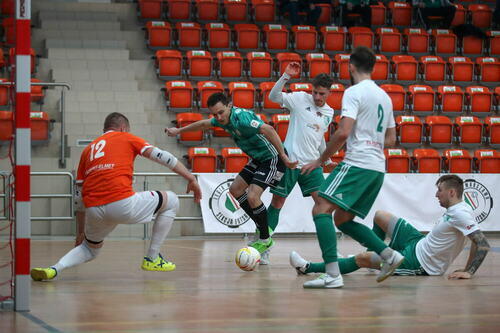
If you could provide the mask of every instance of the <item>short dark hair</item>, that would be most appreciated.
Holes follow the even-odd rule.
[[[105,119],[104,124],[104,131],[107,131],[111,129],[115,129],[120,127],[122,125],[130,126],[128,118],[124,115],[120,113],[116,112],[115,112],[108,114]]]
[[[312,85],[315,87],[323,87],[329,89],[330,89],[333,83],[333,80],[331,76],[325,73],[321,73],[321,74],[316,75],[312,81]]]
[[[369,74],[373,72],[373,69],[376,62],[376,58],[375,54],[372,49],[364,46],[357,46],[353,51],[350,56],[350,62],[361,72]]]
[[[464,188],[463,181],[459,176],[455,175],[443,175],[437,180],[436,185],[443,184],[447,189],[452,188],[456,190],[457,192],[457,197],[461,199],[463,192]]]
[[[216,105],[219,102],[223,103],[222,104],[227,106],[229,103],[229,99],[225,94],[221,92],[218,92],[211,95],[210,95],[207,101],[207,105],[208,107],[212,107]]]

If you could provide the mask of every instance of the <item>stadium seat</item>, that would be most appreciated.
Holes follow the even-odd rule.
[[[497,86],[494,91],[495,98],[494,99],[496,103],[496,108],[498,113],[500,110],[500,86]]]
[[[353,49],[358,46],[365,46],[369,48],[373,49],[375,40],[374,35],[370,28],[364,27],[349,27],[348,31],[350,38],[350,42],[352,50]]]
[[[290,87],[291,92],[296,92],[303,91],[308,93],[311,94],[312,92],[313,87],[311,83],[292,83],[291,82]]]
[[[423,77],[423,80],[429,83],[443,83],[446,79],[446,64],[441,57],[437,56],[421,56],[420,59],[420,72]]]
[[[487,34],[489,38],[489,55],[492,56],[496,56],[496,57],[500,56],[500,31],[488,31]]]
[[[207,100],[213,94],[219,92],[224,92],[224,88],[221,82],[215,81],[201,81],[197,83],[198,101],[200,110],[207,113],[208,109]]]
[[[449,55],[451,56],[457,54],[457,37],[451,30],[445,29],[432,29],[432,35],[434,46],[434,50],[437,55]]]
[[[317,23],[321,26],[326,25],[331,23],[332,19],[332,5],[329,3],[315,3],[315,6],[321,8],[321,13],[319,18],[318,19]]]
[[[370,8],[371,6],[371,25],[374,26],[385,26],[386,24],[386,8],[383,3],[383,2],[379,1],[377,2],[369,2],[371,3]]]
[[[453,126],[449,118],[445,116],[427,116],[425,120],[425,130],[427,138],[428,143],[432,146],[440,148],[443,147],[447,147],[451,146],[452,142],[452,130]]]
[[[247,12],[248,14],[248,7],[247,0],[224,0],[223,3],[225,14],[225,18],[227,22],[248,22]]]
[[[183,71],[183,59],[181,53],[177,50],[157,50],[155,58],[155,64],[158,77],[163,80],[167,80],[178,79],[182,77]]]
[[[397,134],[398,140],[401,146],[406,147],[413,147],[420,146],[422,142],[423,125],[419,118],[415,116],[397,116],[396,118]]]
[[[0,111],[0,141],[9,141],[13,139],[14,132],[13,113],[12,111]]]
[[[457,143],[465,147],[474,147],[479,146],[482,142],[483,125],[477,117],[465,116],[460,116],[455,119],[455,132],[457,140]]]
[[[438,151],[434,149],[425,149],[419,148],[421,149],[414,149],[412,159],[415,167],[415,171],[419,173],[441,173],[441,158]]]
[[[394,114],[401,114],[405,111],[406,103],[406,93],[403,87],[403,86],[395,84],[384,84],[380,86],[387,94],[388,94],[391,99],[393,106],[393,110]]]
[[[330,88],[330,94],[327,100],[327,104],[337,112],[341,110],[341,106],[343,95],[345,90],[344,85],[343,85],[339,83],[333,83],[331,87]]]
[[[238,50],[245,51],[258,50],[260,47],[260,31],[258,27],[254,24],[235,24],[234,29],[236,36],[236,46]]]
[[[276,24],[266,24],[263,28],[264,38],[265,42],[264,43],[265,47],[268,52],[281,52],[288,51],[289,33],[287,29],[284,25]]]
[[[453,27],[464,24],[466,23],[467,15],[467,10],[460,4],[453,4],[456,8],[455,14],[452,23],[451,21],[451,26]]]
[[[248,155],[243,152],[240,148],[236,147],[225,147],[221,149],[222,164],[221,162],[223,172],[232,173],[239,173],[247,163],[248,163],[249,159]]]
[[[257,23],[271,23],[275,22],[275,4],[274,0],[252,0],[252,4],[253,20]]]
[[[211,78],[213,73],[213,61],[211,53],[207,51],[201,50],[193,50],[187,52],[187,73],[190,79],[197,80],[207,80]]]
[[[400,149],[384,149],[386,160],[386,173],[410,173],[410,158],[406,150],[398,148]]]
[[[188,161],[191,167],[191,171],[195,173],[213,173],[217,171],[217,156],[213,148],[203,147],[191,147],[188,151]]]
[[[388,8],[391,14],[392,20],[392,24],[395,26],[410,26],[412,21],[412,8],[411,4],[404,2],[396,2],[392,1],[388,3]]]
[[[49,132],[50,120],[48,114],[45,112],[30,112],[31,128],[31,140],[32,144],[44,144],[48,142],[49,138]]]
[[[217,53],[218,65],[218,75],[219,79],[226,81],[237,80],[241,80],[243,73],[243,60],[239,52],[231,51],[221,51]]]
[[[325,53],[343,52],[346,50],[347,38],[346,31],[345,27],[329,26],[323,26],[320,30],[322,38],[322,48]]]
[[[498,151],[490,149],[479,149],[474,152],[474,161],[475,169],[480,173],[493,173],[497,174],[500,173],[500,154]]]
[[[419,115],[428,115],[434,111],[435,103],[435,93],[431,86],[424,85],[410,85],[408,88],[408,97],[409,105],[412,111],[412,114]]]
[[[492,94],[487,87],[479,86],[470,86],[466,88],[466,97],[469,109],[472,114],[479,117],[489,116],[492,109],[493,101]]]
[[[390,64],[388,60],[385,55],[381,55],[377,54],[376,57],[376,62],[373,71],[371,75],[371,79],[375,81],[381,82],[385,82],[389,80],[390,72]]]
[[[300,53],[305,53],[312,52],[316,50],[318,46],[317,39],[317,33],[316,29],[312,26],[300,25],[292,26],[293,46],[295,52]]]
[[[441,112],[445,114],[455,114],[457,115],[463,111],[464,107],[464,93],[459,86],[451,86],[446,85],[442,86],[438,86],[437,95],[439,102]]]
[[[10,109],[10,87],[6,85],[0,85],[0,109]],[[9,82],[9,80],[5,78],[0,78],[0,82]]]
[[[475,36],[464,36],[462,39],[462,44],[461,48],[462,50],[462,54],[465,56],[470,56],[472,57],[477,56],[481,56],[483,53],[485,49],[485,40],[482,39]]]
[[[283,52],[285,53],[278,53],[276,56],[277,66],[278,72],[276,73],[278,77],[282,75],[288,64],[292,62],[298,62],[300,65],[301,70],[302,68],[302,61],[301,56],[295,53]],[[292,77],[292,79],[300,79],[302,76],[302,69],[298,75]]]
[[[262,113],[256,113],[256,116],[260,119],[265,123],[268,124],[269,122],[266,115]]]
[[[476,59],[476,65],[478,77],[478,80],[481,84],[498,86],[500,81],[500,62],[497,58],[493,57],[481,57]]]
[[[446,170],[450,173],[472,173],[472,158],[467,150],[459,149],[448,149],[443,152],[445,170]]]
[[[283,112],[283,110],[279,104],[274,102],[269,99],[269,95],[270,91],[275,84],[275,82],[262,82],[259,86],[261,96],[260,99],[261,100],[260,105],[262,109],[266,112]]]
[[[417,79],[418,69],[418,63],[414,57],[409,55],[394,55],[392,58],[393,68],[392,72],[394,73],[394,78],[396,82],[410,84],[414,83]]]
[[[44,94],[44,87],[39,85],[31,85],[31,102],[41,104],[43,104]],[[32,83],[38,83],[42,82],[38,79],[32,77],[31,82]]]
[[[219,21],[219,0],[196,0],[196,4],[197,20],[199,22],[215,22]]]
[[[272,116],[272,121],[274,129],[275,129],[279,136],[282,142],[285,140],[289,124],[290,116],[289,114],[275,114],[273,115]]]
[[[0,49],[0,70],[3,70],[7,64],[5,60],[5,58],[4,54],[3,49]]]
[[[474,79],[474,64],[469,58],[461,56],[456,56],[448,58],[449,68],[448,72],[451,81],[455,84],[470,84]]]
[[[139,5],[139,14],[142,20],[143,19],[161,19],[162,15],[163,12],[165,7],[164,0],[140,0],[138,1]]]
[[[343,161],[343,160],[345,156],[345,152],[344,150],[340,150],[335,153],[335,154],[330,157],[330,160],[334,163],[338,164]],[[333,166],[334,167],[337,165]],[[333,168],[332,169],[333,171]]]
[[[228,85],[230,95],[232,99],[233,105],[237,107],[249,109],[254,109],[256,99],[255,93],[255,89],[252,83],[248,82],[230,82]]]
[[[272,76],[272,72],[273,64],[272,59],[269,53],[265,52],[249,52],[246,56],[247,58],[248,70],[247,74],[251,81],[261,81],[270,80]]]
[[[400,32],[396,28],[388,27],[381,27],[376,29],[376,33],[378,49],[379,53],[397,54],[402,52],[402,36]]]
[[[500,148],[500,117],[486,117],[484,120],[484,133],[485,139],[489,144],[491,146],[495,148]]]
[[[413,55],[423,55],[429,53],[430,39],[429,35],[424,29],[418,28],[404,28],[404,36],[406,47],[408,54]]]
[[[208,49],[213,51],[228,50],[231,48],[231,32],[230,28],[227,24],[223,23],[208,23],[204,26],[207,33],[207,39],[206,41]]]
[[[188,81],[180,81],[167,81],[165,84],[165,93],[167,108],[172,111],[179,112],[190,111],[193,106],[193,89],[191,83]]]
[[[178,38],[177,42],[178,48],[182,50],[193,49],[201,49],[202,41],[201,33],[201,29],[199,24],[194,22],[177,22],[176,25],[177,34]]]
[[[348,67],[350,56],[349,54],[336,54],[334,58],[335,60],[335,74],[338,78],[339,81],[345,83],[350,83],[350,76]]]
[[[179,20],[188,21],[191,19],[191,0],[167,0],[168,5],[167,18],[172,21],[181,21]]]
[[[324,73],[331,75],[332,62],[330,58],[327,54],[323,53],[309,53],[305,56],[307,67],[307,76],[312,79],[319,74]]]
[[[471,23],[475,26],[481,28],[490,28],[492,21],[492,9],[488,5],[484,4],[472,4],[468,6],[468,9],[471,14]]]
[[[167,48],[171,46],[172,40],[172,31],[171,27],[169,23],[165,21],[148,21],[146,24],[146,33],[147,43],[148,47],[152,49],[163,48]]]
[[[187,145],[197,145],[204,141],[204,134],[202,130],[198,130],[200,131],[195,131],[183,132],[179,134],[177,138],[180,143]],[[177,113],[175,122],[178,128],[184,127],[191,124],[195,122],[203,119],[202,115],[199,113],[186,112],[188,113]]]

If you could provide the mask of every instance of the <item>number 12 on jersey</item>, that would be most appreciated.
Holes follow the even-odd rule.
[[[378,112],[378,117],[377,132],[383,132],[384,126],[383,128],[384,113],[383,107],[379,104],[377,114]]]
[[[103,157],[105,154],[103,151],[104,148],[106,144],[106,142],[105,140],[101,140],[95,144],[92,144],[91,146],[90,157],[90,161]]]

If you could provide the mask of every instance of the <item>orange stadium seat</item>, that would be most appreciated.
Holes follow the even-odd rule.
[[[423,81],[430,81],[434,83],[438,83],[446,81],[446,64],[441,57],[437,56],[421,56],[420,59],[421,67],[420,72],[423,76]]]
[[[468,9],[471,14],[471,23],[475,26],[482,28],[490,28],[492,21],[492,9],[488,5],[484,4],[472,4],[468,6]]]
[[[219,21],[219,0],[196,0],[196,6],[198,22],[208,22]]]
[[[217,171],[217,156],[213,148],[203,147],[191,147],[188,151],[188,160],[191,167],[192,172],[199,173],[213,173]]]
[[[398,140],[403,147],[409,147],[420,146],[422,141],[423,125],[419,118],[415,116],[397,116],[396,119],[397,130],[398,136]]]
[[[223,84],[217,81],[201,81],[197,83],[197,88],[199,104],[199,108],[203,111],[207,111],[208,109],[207,101],[210,96],[215,93],[222,92],[224,92],[224,89]]]
[[[31,85],[31,102],[36,103],[43,104],[44,94],[44,90],[43,86],[37,85]],[[40,83],[41,81],[39,79],[33,78],[31,79],[31,83]]]
[[[171,20],[182,20],[186,21],[191,19],[191,1],[189,0],[167,0],[168,5],[167,18]]]
[[[165,83],[165,96],[167,101],[167,105],[168,109],[178,112],[191,110],[193,106],[193,89],[191,83],[188,81],[169,81]]]
[[[388,27],[381,27],[376,29],[376,34],[378,42],[378,49],[380,53],[400,53],[402,49],[402,36],[400,32],[396,28]]]
[[[480,173],[500,173],[500,154],[498,151],[490,149],[479,149],[474,152],[474,162],[476,170]]]
[[[161,19],[164,8],[164,0],[139,0],[139,9],[140,17],[143,19]]]
[[[0,49],[0,70],[4,68],[7,65],[5,59],[4,53],[2,49]]]
[[[493,101],[492,94],[487,87],[479,86],[470,86],[466,88],[466,96],[468,103],[469,110],[475,115],[480,117],[489,115],[492,109],[493,105]]]
[[[340,150],[335,153],[335,154],[330,157],[330,160],[334,163],[338,164],[343,161],[343,160],[345,156],[345,152],[344,150]]]
[[[333,83],[331,87],[330,88],[330,94],[327,100],[327,104],[332,108],[337,111],[341,111],[341,104],[343,96],[345,90],[344,85],[343,85],[339,83]]]
[[[323,26],[320,30],[322,38],[322,45],[324,52],[328,53],[337,52],[344,52],[346,49],[347,39],[346,30],[344,27],[330,26]]]
[[[0,141],[8,141],[13,139],[14,129],[13,116],[13,112],[11,111],[0,111]]]
[[[437,91],[438,93],[438,98],[440,106],[441,111],[446,114],[447,113],[461,113],[464,108],[464,93],[459,86],[451,86],[445,85],[443,86],[439,86]]]
[[[308,77],[312,79],[319,74],[324,73],[331,75],[332,62],[330,57],[324,53],[308,53],[305,58],[306,60]]]
[[[495,99],[494,97],[496,104],[497,108],[497,112],[500,111],[500,86],[497,86],[494,91]]]
[[[211,78],[213,73],[213,61],[211,53],[207,51],[201,50],[193,50],[187,52],[187,74],[191,79],[206,80]]]
[[[415,170],[419,173],[440,173],[441,169],[441,158],[438,151],[434,149],[425,149],[419,148],[421,149],[414,149],[412,159],[415,165]]]
[[[432,34],[434,45],[434,50],[437,55],[455,55],[457,52],[457,37],[451,30],[445,29],[433,29]]]
[[[396,82],[401,83],[412,83],[417,80],[418,68],[418,63],[414,57],[409,55],[395,55],[392,57],[394,78]]]
[[[496,57],[500,56],[500,31],[488,31],[487,34],[489,37],[489,52],[490,56],[496,56]]]
[[[224,0],[223,3],[225,13],[225,17],[227,22],[246,22],[248,19],[247,15],[248,11],[248,5],[246,0]]]
[[[445,167],[449,173],[472,173],[472,158],[467,150],[459,149],[446,149],[443,154]]]
[[[289,114],[275,114],[273,115],[272,116],[272,121],[274,129],[275,129],[279,136],[282,142],[285,140],[289,124],[290,116]]]
[[[248,52],[246,58],[247,56],[248,72],[247,74],[251,81],[259,81],[270,80],[272,76],[273,61],[269,53],[265,52]]]
[[[207,46],[209,50],[229,50],[231,47],[231,32],[230,28],[227,24],[223,23],[208,23],[204,26],[207,33]]]
[[[183,72],[183,59],[181,53],[177,50],[157,50],[155,58],[155,63],[157,70],[157,74],[159,78],[164,80],[180,78]]]
[[[276,56],[278,72],[278,76],[281,76],[289,63],[293,62],[297,62],[300,64],[300,68],[302,68],[302,60],[299,54],[287,52],[283,52],[285,53],[278,53]],[[292,77],[292,79],[300,79],[302,76],[302,69],[299,74],[295,76]]]
[[[264,44],[267,51],[272,52],[278,52],[287,51],[288,49],[289,36],[289,32],[285,26],[280,24],[266,24],[263,28],[264,38],[265,42]]]
[[[455,56],[448,58],[450,79],[456,84],[465,83],[471,83],[474,78],[474,64],[469,58],[461,56]]]
[[[10,106],[10,87],[5,85],[0,85],[0,106],[3,109]],[[9,82],[9,80],[5,78],[0,78],[0,82]]]
[[[456,7],[456,11],[452,23],[451,21],[451,26],[454,27],[466,23],[467,10],[460,4],[452,4]]]
[[[389,173],[410,173],[410,158],[406,150],[400,148],[398,149],[384,149],[386,160],[386,171]]]
[[[422,54],[428,54],[429,52],[430,38],[428,33],[424,29],[418,28],[404,28],[404,36],[407,47],[408,54],[413,54],[417,55]]]
[[[370,28],[364,27],[349,27],[348,31],[350,38],[351,48],[353,49],[358,46],[365,46],[369,48],[374,48],[374,42],[375,40],[374,35]]]
[[[340,81],[343,82],[350,82],[350,76],[348,67],[350,56],[349,54],[336,54],[334,58],[335,60],[335,73]]]
[[[230,173],[239,173],[247,163],[248,163],[249,159],[248,155],[243,152],[240,148],[236,147],[225,147],[221,149],[222,164],[222,171]]]
[[[243,74],[243,60],[239,52],[233,51],[222,51],[217,53],[218,65],[218,73],[219,79],[227,81],[230,80],[240,80]]]
[[[275,22],[275,4],[274,0],[252,0],[253,19],[257,23],[268,23]]]
[[[181,143],[191,145],[196,145],[201,143],[204,139],[204,134],[202,130],[197,131],[183,132],[178,135],[178,139]],[[175,122],[179,128],[184,127],[191,124],[195,122],[203,119],[202,115],[199,113],[186,112],[188,113],[177,113]]]
[[[177,22],[176,27],[178,37],[177,44],[180,49],[201,49],[202,40],[201,35],[201,29],[199,24],[194,22]]]
[[[317,33],[316,29],[312,26],[300,25],[292,26],[293,45],[294,51],[300,53],[304,53],[311,52],[316,50],[318,46],[317,39]]]
[[[331,23],[332,19],[332,5],[329,3],[318,3],[314,5],[320,8],[321,8],[321,12],[320,16],[317,21],[318,25],[326,25]]]
[[[172,31],[171,27],[169,23],[165,21],[148,21],[146,24],[147,45],[151,48],[167,48],[171,46],[172,40]]]
[[[291,83],[290,86],[290,90],[293,92],[303,91],[308,93],[311,94],[312,92],[313,87],[311,83]]]
[[[398,113],[402,113],[405,111],[406,101],[406,93],[403,87],[403,86],[395,84],[384,84],[380,86],[387,94],[388,94],[391,99],[393,106],[393,112],[397,114]]]
[[[49,130],[50,120],[48,114],[45,112],[30,112],[31,128],[31,139],[32,143],[44,143],[48,142],[49,138]]]
[[[483,125],[477,117],[466,116],[462,116],[455,119],[455,130],[458,141],[461,145],[466,146],[477,146],[482,143],[482,139]]]
[[[476,59],[476,63],[478,74],[478,81],[483,84],[492,84],[498,87],[500,79],[500,62],[497,58],[493,57],[481,57]]]
[[[254,24],[235,24],[234,29],[236,36],[236,45],[239,50],[243,51],[256,50],[260,48],[260,31],[258,27]]]
[[[491,145],[489,146],[496,147],[494,148],[500,147],[500,117],[486,117],[484,120],[484,126],[485,140]]]
[[[275,82],[262,82],[259,87],[260,89],[261,96],[261,100],[260,105],[263,110],[267,112],[282,112],[283,110],[279,104],[274,102],[269,99],[269,94],[272,88],[275,84]]]
[[[485,47],[484,39],[473,36],[464,36],[462,39],[462,54],[468,56],[479,56],[483,54]]]
[[[435,93],[431,86],[424,85],[410,85],[408,88],[408,96],[409,104],[412,110],[412,114],[422,115],[426,115],[434,111],[435,103]]]
[[[412,19],[412,8],[411,4],[404,2],[396,2],[392,1],[388,3],[388,8],[391,13],[392,19],[392,24],[395,26],[410,26]]]
[[[385,56],[386,55],[381,55],[377,54],[376,57],[376,62],[371,76],[372,80],[377,81],[385,81],[389,80],[390,70],[390,64],[388,60]]]
[[[268,124],[269,122],[266,115],[262,113],[256,113],[256,116],[260,119],[265,123]]]
[[[233,105],[239,107],[249,109],[253,109],[255,104],[256,97],[255,89],[252,83],[248,82],[230,82],[228,85],[230,95],[233,101]]]
[[[426,130],[427,140],[431,146],[440,147],[449,147],[452,143],[452,130],[453,126],[449,118],[445,116],[427,116],[425,120],[425,126]]]
[[[212,132],[214,137],[230,137],[230,133],[224,130],[223,128],[219,127],[212,127]],[[213,115],[211,114],[209,114],[209,119],[213,118]]]
[[[370,4],[371,10],[371,24],[374,26],[382,26],[386,25],[386,8],[382,2],[380,1],[379,1],[374,4]]]

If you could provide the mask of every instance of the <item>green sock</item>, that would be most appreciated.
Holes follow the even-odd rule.
[[[365,247],[379,254],[386,248],[388,247],[374,232],[363,224],[352,221],[348,221],[338,226],[339,230],[348,235]]]
[[[337,262],[337,247],[336,232],[333,223],[332,214],[319,214],[312,217],[315,223],[316,231],[324,262],[325,263]]]
[[[347,274],[357,270],[360,268],[356,263],[355,257],[353,255],[352,257],[346,258],[339,258],[338,261],[340,272],[342,274]],[[324,273],[325,271],[325,263],[321,262],[322,263],[315,263],[311,262],[305,272],[306,273]]]
[[[274,232],[279,222],[279,216],[281,208],[276,208],[272,205],[269,205],[268,210],[268,225]]]
[[[378,225],[374,223],[373,226],[372,230],[376,236],[382,240],[383,241],[385,241],[386,235],[385,231]],[[372,249],[368,248],[367,251],[375,251]]]

